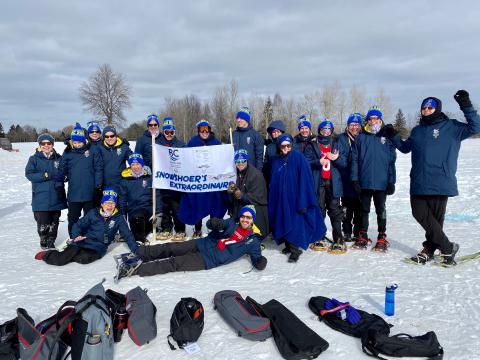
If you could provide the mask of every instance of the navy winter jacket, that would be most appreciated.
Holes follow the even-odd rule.
[[[354,142],[350,139],[346,133],[342,133],[337,136],[337,141],[338,147],[341,153],[345,154],[346,158],[346,167],[339,167],[338,169],[340,172],[343,188],[343,197],[357,198],[358,196],[353,187],[351,179],[351,169],[352,149]]]
[[[115,235],[118,231],[121,236],[126,242],[132,252],[136,252],[138,246],[123,216],[117,211],[110,217],[104,218],[101,213],[101,208],[94,208],[88,212],[85,216],[81,218],[73,225],[72,234],[73,239],[79,236],[86,236],[85,240],[71,242],[71,246],[75,246],[93,250],[100,254],[102,257],[106,254],[108,247],[114,240]]]
[[[89,142],[80,149],[74,149],[71,143],[68,144],[61,158],[59,169],[60,174],[67,177],[68,185],[67,201],[71,202],[81,202],[92,201],[95,187],[102,186],[103,180],[103,161],[97,146],[92,150]]]
[[[120,213],[123,215],[128,215],[130,218],[134,212],[143,209],[147,211],[149,217],[153,214],[152,207],[152,176],[148,173],[146,169],[143,169],[143,175],[139,177],[134,177],[130,167],[122,171],[122,179],[120,183],[120,192],[119,203]],[[160,190],[156,189],[156,214],[160,213],[162,209]]]
[[[294,149],[303,154],[304,154],[306,149],[309,145],[315,138],[315,136],[311,135],[307,137],[304,137],[299,134],[296,134],[294,138]]]
[[[96,146],[102,157],[103,163],[103,186],[107,188],[107,186],[116,188],[118,192],[119,185],[122,178],[121,173],[127,167],[126,164],[128,158],[132,153],[127,140],[117,137],[116,143],[112,146],[108,146],[104,140],[100,145]]]
[[[213,133],[210,133],[208,138],[206,140],[202,139],[199,135],[193,136],[190,140],[187,145],[187,147],[196,147],[205,146],[220,145],[221,143],[215,136]]]
[[[261,246],[262,238],[258,234],[254,232],[249,235],[248,234],[244,240],[233,244],[227,245],[222,252],[217,246],[218,240],[229,238],[235,231],[238,226],[232,218],[224,220],[224,230],[220,232],[215,230],[210,232],[208,236],[197,240],[197,247],[204,258],[206,265],[206,269],[210,269],[233,262],[246,254],[250,256],[251,261],[254,266],[261,256]]]
[[[472,107],[463,109],[467,124],[449,118],[442,113],[432,124],[420,124],[413,128],[409,138],[403,142],[397,134],[392,140],[397,149],[404,153],[411,152],[410,195],[439,195],[454,196],[458,195],[456,175],[458,157],[461,141],[475,134],[480,133],[480,118],[476,110]]]
[[[135,152],[140,154],[143,156],[144,164],[152,169],[152,140],[151,133],[147,130],[136,140]],[[155,139],[155,144],[160,144],[160,138],[164,137],[160,133]]]
[[[374,135],[365,130],[358,135],[352,148],[351,181],[359,181],[361,188],[366,189],[387,191],[386,190],[389,183],[395,184],[396,180],[396,171],[395,167],[396,157],[396,151],[391,141],[381,135],[382,131]]]
[[[247,151],[249,159],[248,158],[248,163],[254,166],[261,171],[263,167],[264,144],[264,140],[260,134],[249,124],[247,128],[241,128],[237,127],[233,134],[233,142],[235,150],[244,149]]]
[[[65,209],[67,206],[63,181],[58,169],[59,167],[61,156],[54,151],[48,159],[43,152],[37,149],[36,153],[30,157],[25,169],[25,176],[32,184],[32,211],[55,211]],[[44,176],[46,172],[48,175]]]
[[[339,152],[339,157],[334,161],[330,161],[330,169],[332,190],[334,198],[340,198],[343,194],[343,190],[342,181],[339,169],[344,169],[347,165],[347,155],[338,145],[337,139],[329,137],[332,149],[332,153]],[[313,175],[316,194],[319,195],[319,191],[324,182],[321,175],[322,171],[322,165],[320,164],[321,154],[319,143],[321,137],[319,135],[316,142],[311,142],[306,148],[304,154],[311,167]]]

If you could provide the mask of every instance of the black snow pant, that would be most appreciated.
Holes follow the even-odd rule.
[[[134,274],[141,276],[150,276],[158,274],[164,274],[169,272],[182,271],[197,271],[206,269],[206,264],[204,259],[196,244],[198,239],[185,241],[185,242],[161,244],[149,246],[140,246],[136,252],[141,258],[143,262],[136,270]]]
[[[50,265],[62,266],[72,262],[75,262],[81,264],[88,264],[103,257],[99,253],[93,250],[89,249],[82,248],[75,246],[68,246],[62,251],[55,250],[51,250],[42,258],[46,263]]]
[[[34,218],[37,223],[37,232],[40,238],[40,244],[44,246],[49,242],[53,246],[57,237],[59,222],[61,211],[57,210],[58,211],[34,211]]]
[[[375,211],[377,215],[377,220],[378,232],[382,233],[386,232],[387,215],[386,212],[386,191],[380,190],[363,189],[360,196],[362,217],[361,228],[362,231],[368,232],[369,224],[369,216],[371,204],[372,196],[374,201]]]
[[[342,233],[341,227],[343,215],[342,209],[340,205],[340,198],[333,197],[333,189],[330,182],[326,182],[325,185],[320,186],[318,193],[318,202],[324,219],[328,213],[332,227],[332,234],[334,242],[336,242],[343,238]]]
[[[425,232],[426,241],[422,244],[433,253],[435,250],[440,249],[441,253],[448,254],[452,251],[452,244],[443,231],[443,226],[448,198],[447,196],[439,195],[411,195],[410,200],[411,204],[412,214],[416,221],[422,226]]]
[[[342,197],[341,199],[344,210],[344,216],[342,222],[342,227],[344,235],[348,234],[357,237],[361,229],[361,223],[362,219],[360,198],[356,197]]]
[[[135,211],[130,215],[128,217],[130,228],[133,234],[136,241],[139,242],[145,242],[147,235],[154,229],[149,219],[149,211],[144,209],[140,209]]]
[[[78,221],[81,216],[82,211],[83,209],[83,216],[85,216],[93,207],[93,203],[92,201],[88,201],[86,202],[69,202],[68,207],[68,231],[71,238],[72,236],[72,229],[74,224]]]
[[[176,233],[180,233],[185,232],[185,224],[180,221],[178,217],[179,210],[180,204],[180,194],[171,194],[165,195],[165,193],[162,197],[163,208],[162,209],[163,214],[161,222],[161,231],[166,231],[171,232],[173,228]]]

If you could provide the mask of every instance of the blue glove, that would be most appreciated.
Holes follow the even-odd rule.
[[[359,313],[354,307],[350,306],[349,305],[346,309],[346,315],[347,315],[346,319],[350,324],[354,325],[360,322],[361,318],[360,314]]]
[[[330,310],[335,308],[345,306],[338,310],[334,311],[334,314],[339,317],[353,325],[357,324],[361,319],[361,317],[357,310],[351,306],[350,306],[349,302],[341,302],[333,298],[331,300],[327,300],[324,304],[325,310]]]

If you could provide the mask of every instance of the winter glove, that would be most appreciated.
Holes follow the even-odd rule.
[[[353,181],[352,184],[355,192],[359,195],[360,195],[362,190],[359,182],[357,181]]]
[[[267,264],[267,258],[263,256],[261,256],[261,257],[257,259],[253,265],[258,270],[264,270],[266,268]]]
[[[100,204],[102,196],[103,196],[102,187],[103,186],[97,186],[94,191],[93,198],[93,205]]]
[[[234,193],[234,197],[238,200],[240,200],[242,198],[243,194],[241,191],[242,190],[236,189]]]
[[[384,136],[389,139],[393,138],[398,132],[397,131],[392,124],[388,124],[384,126],[383,131]]]
[[[350,305],[349,302],[341,302],[333,298],[331,300],[327,300],[324,304],[326,310],[331,310],[339,307],[339,309],[333,312],[335,315],[343,320],[348,322],[353,325],[357,324],[361,319],[361,317],[357,310]]]
[[[456,94],[454,95],[454,99],[456,100],[460,107],[460,109],[464,109],[465,108],[473,106],[469,97],[469,93],[465,90],[458,90]]]
[[[393,195],[395,192],[395,184],[393,183],[388,183],[386,191],[387,196],[388,195]]]
[[[150,217],[150,221],[153,226],[158,226],[161,222],[163,214],[161,213],[157,214],[156,213],[155,217]]]
[[[219,231],[223,230],[224,226],[223,224],[223,220],[215,217],[212,217],[212,218],[208,220],[206,224],[208,228]]]
[[[234,182],[230,182],[227,189],[227,193],[232,194],[237,190],[237,187],[235,183]]]

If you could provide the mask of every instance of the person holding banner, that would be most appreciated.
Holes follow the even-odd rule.
[[[228,264],[241,258],[245,255],[249,255],[252,265],[258,270],[265,270],[268,261],[262,254],[261,245],[262,239],[258,233],[258,229],[254,224],[256,216],[255,211],[250,207],[243,207],[240,211],[240,220],[238,224],[231,218],[225,219],[213,218],[207,221],[207,227],[212,230],[206,237],[187,241],[182,243],[171,243],[148,246],[141,245],[135,252],[136,256],[132,254],[123,254],[118,269],[117,280],[131,275],[148,276],[178,271],[195,271],[206,270]]]
[[[292,150],[293,138],[287,134],[283,134],[278,141],[280,156],[275,159],[272,165],[272,174],[269,192],[268,214],[273,235],[277,244],[285,243],[285,249],[281,252],[289,255],[288,262],[297,262],[302,252],[301,248],[306,250],[309,245],[324,237],[326,232],[326,227],[316,198],[311,168],[305,157],[296,150]]]
[[[158,222],[161,217],[162,206],[161,199],[160,190],[156,190],[156,203],[155,218],[152,218],[152,176],[144,167],[143,157],[140,154],[134,153],[129,156],[128,161],[129,167],[122,171],[122,179],[120,185],[120,196],[119,201],[120,213],[124,216],[128,216],[128,222],[136,242],[144,243],[148,234],[152,231],[154,225]]]
[[[181,192],[173,190],[161,190],[161,193],[163,205],[163,214],[160,225],[161,229],[161,233],[156,236],[157,240],[167,240],[171,238],[175,241],[185,241],[185,225],[179,218],[179,212],[181,196]],[[176,130],[173,120],[171,117],[164,118],[162,129],[164,134],[159,135],[159,139],[158,144],[166,147],[177,148],[184,148],[186,144],[175,136]],[[175,235],[173,236],[173,230],[175,230]]]
[[[249,165],[248,160],[248,154],[245,149],[235,150],[234,159],[237,171],[237,178],[236,183],[230,183],[227,193],[229,194],[230,205],[229,212],[230,216],[236,220],[239,220],[240,210],[245,205],[251,204],[255,207],[256,215],[256,219],[255,223],[260,230],[262,238],[264,238],[269,235],[268,213],[267,202],[268,198],[265,180],[261,172],[254,167]]]
[[[193,238],[198,238],[202,237],[202,219],[207,216],[223,218],[227,210],[225,194],[219,190],[215,192],[195,193],[185,193],[182,197],[180,202],[179,219],[186,224],[194,225],[194,229]],[[221,143],[215,136],[211,130],[211,126],[207,120],[201,120],[196,124],[198,135],[192,137],[186,147],[198,147],[205,146],[220,145]]]
[[[262,171],[263,166],[264,144],[264,140],[260,134],[250,125],[250,113],[248,107],[243,107],[236,113],[236,121],[237,125],[236,129],[233,133],[233,144],[235,150],[242,149],[247,150],[251,164],[259,170]]]
[[[135,149],[135,153],[141,154],[144,160],[144,164],[151,169],[152,167],[152,137],[155,137],[155,144],[160,144],[160,138],[161,140],[159,125],[159,121],[158,116],[154,114],[147,115],[147,130],[137,139]]]

